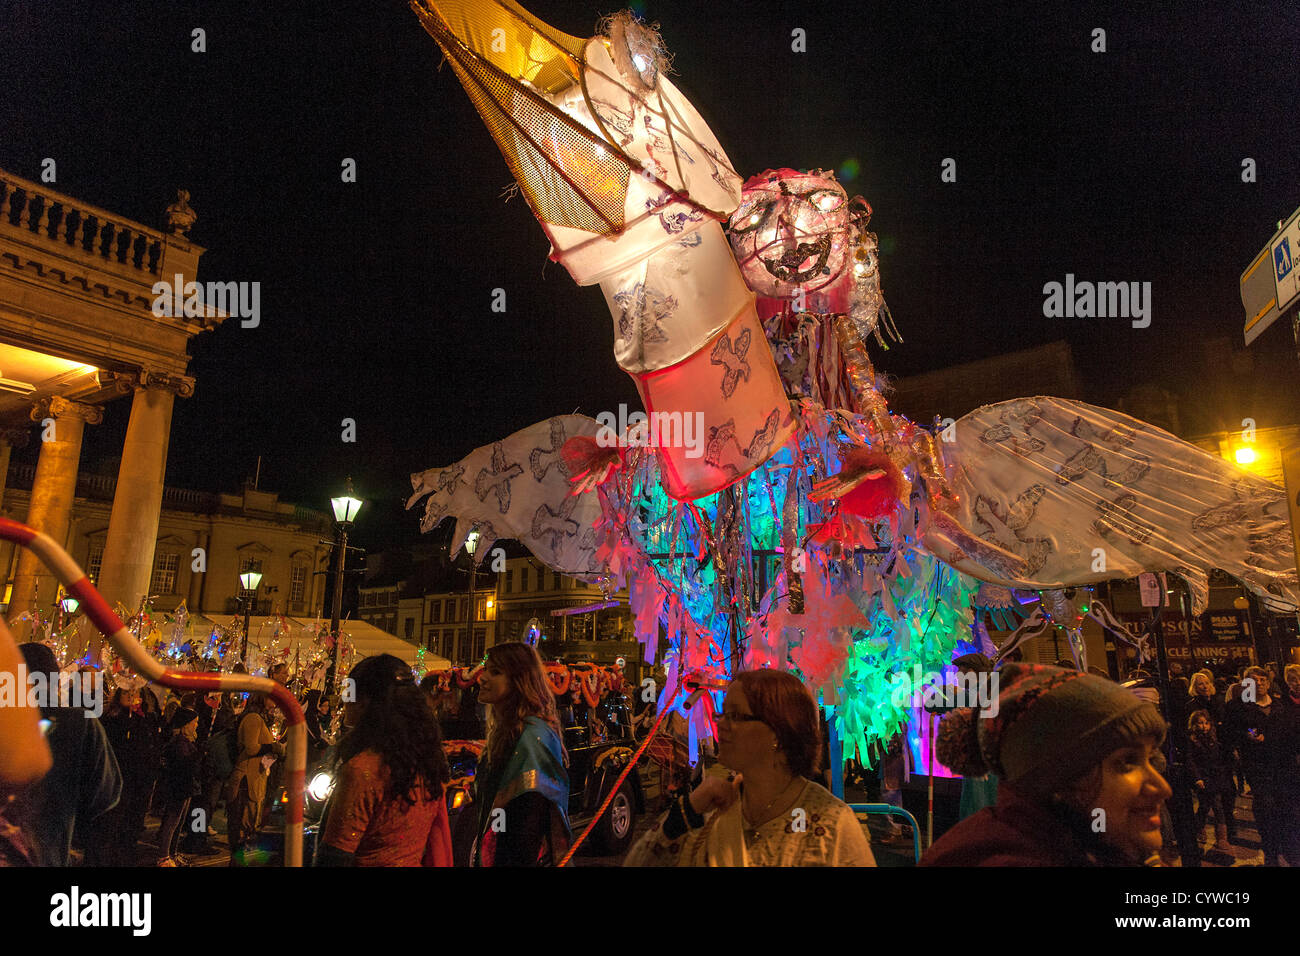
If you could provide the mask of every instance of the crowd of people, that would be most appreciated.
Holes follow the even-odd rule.
[[[936,748],[940,761],[965,776],[961,819],[924,853],[922,866],[1026,865],[1139,866],[1169,850],[1170,818],[1182,814],[1220,850],[1233,851],[1236,796],[1248,787],[1267,865],[1300,862],[1300,665],[1287,665],[1281,675],[1250,666],[1232,686],[1204,671],[1170,687],[1163,707],[1104,676],[1048,665],[1008,663],[999,670],[999,706],[994,716],[959,707],[942,718]],[[417,684],[408,665],[389,654],[365,659],[354,667],[336,741],[329,697],[311,690],[303,698],[311,762],[330,758],[335,780],[320,823],[314,863],[321,866],[452,866],[455,859],[446,795],[451,775],[442,737],[447,726],[486,739],[474,779],[472,867],[558,865],[571,848],[569,761],[557,701],[536,649],[518,642],[490,647],[473,690],[453,705],[430,684]],[[67,866],[80,845],[86,866],[136,865],[151,851],[160,866],[187,865],[190,855],[210,852],[213,812],[225,804],[231,864],[244,863],[279,787],[285,749],[264,695],[182,693],[166,700],[146,688],[116,688],[98,720],[76,710],[0,708],[0,865]],[[717,718],[717,759],[731,774],[710,773],[683,782],[623,860],[628,866],[875,866],[870,838],[850,807],[826,790],[825,732],[816,702],[792,674],[763,669],[734,676]],[[57,664],[44,644],[17,645],[0,622],[0,670],[54,673]],[[156,851],[141,843],[150,813],[159,818]],[[975,654],[959,662],[964,671],[992,668]],[[1167,767],[1165,740],[1175,720],[1177,746]],[[289,675],[281,664],[268,675],[283,684]]]

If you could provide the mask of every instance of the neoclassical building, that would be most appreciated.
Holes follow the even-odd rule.
[[[195,315],[155,315],[155,283],[194,282],[203,249],[186,236],[196,217],[184,192],[166,209],[166,227],[159,231],[0,169],[0,476],[6,475],[12,446],[31,440],[41,445],[24,520],[34,527],[68,544],[84,429],[100,423],[106,403],[129,400],[132,408],[103,537],[98,587],[110,603],[134,607],[148,591],[154,571],[173,403],[194,393],[194,379],[187,374],[189,338],[220,325],[225,315],[209,308]],[[14,567],[9,617],[31,609],[39,592],[43,603],[56,589],[54,579],[30,551],[20,550]],[[0,569],[10,564],[12,546],[0,551]]]
[[[278,500],[278,495],[249,486],[239,494],[212,493],[166,487],[163,492],[152,566],[145,593],[156,611],[170,612],[184,602],[190,614],[243,616],[245,598],[252,598],[251,613],[256,616],[279,614],[305,619],[322,613],[330,552],[331,517],[322,512]],[[103,581],[115,482],[111,477],[83,474],[78,477],[65,546],[96,585]],[[30,466],[13,466],[9,471],[4,507],[9,516],[20,517],[29,506],[36,471]],[[246,570],[259,571],[262,577],[256,596],[244,594],[238,576]],[[49,617],[56,591],[40,588],[39,601],[43,615]],[[125,606],[128,611],[137,610],[137,603]]]

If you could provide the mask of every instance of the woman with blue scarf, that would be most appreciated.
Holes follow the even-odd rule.
[[[570,831],[567,816],[569,782],[556,705],[537,650],[523,643],[502,643],[490,648],[478,676],[479,701],[490,707],[487,742],[475,777],[478,833],[473,860],[475,866],[549,866],[561,859],[569,847]]]

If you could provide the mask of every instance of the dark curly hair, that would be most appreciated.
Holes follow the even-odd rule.
[[[339,760],[342,764],[366,750],[378,753],[389,773],[388,792],[413,806],[417,801],[419,784],[435,799],[440,798],[450,775],[438,724],[427,697],[416,685],[408,665],[394,656],[386,654],[363,659],[352,668],[349,677],[354,682],[357,703],[364,705],[356,724],[339,743]]]
[[[742,689],[751,712],[772,730],[790,771],[799,776],[811,778],[816,774],[821,753],[822,731],[817,704],[801,681],[791,673],[767,669],[738,672],[729,687]]]

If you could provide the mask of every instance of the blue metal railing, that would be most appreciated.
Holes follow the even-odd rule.
[[[871,804],[848,804],[855,813],[878,814],[888,816],[901,816],[908,821],[912,829],[914,849],[914,862],[919,863],[921,852],[919,826],[913,815],[903,807],[882,803],[875,803]]]

